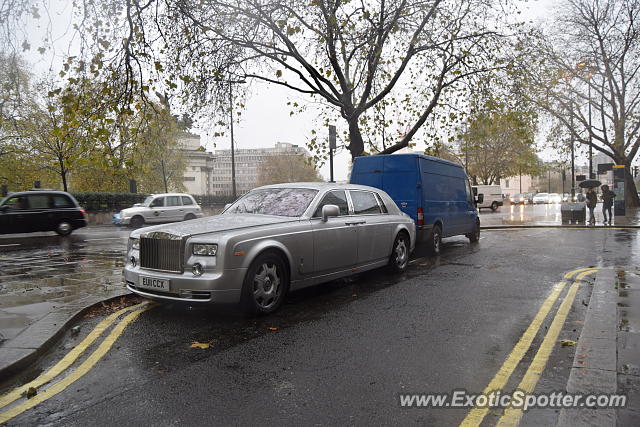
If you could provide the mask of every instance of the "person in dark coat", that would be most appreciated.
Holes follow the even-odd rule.
[[[602,194],[603,204],[602,208],[604,219],[604,225],[611,225],[613,220],[612,216],[612,212],[613,200],[616,194],[609,190],[609,185],[602,185],[601,190],[602,188]],[[607,220],[607,211],[609,215]]]
[[[597,202],[597,195],[593,188],[589,188],[586,194],[587,206],[589,210],[590,215],[589,222],[590,224],[595,225],[596,222],[594,210],[596,208]]]

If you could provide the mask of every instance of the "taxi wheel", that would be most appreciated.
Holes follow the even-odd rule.
[[[73,228],[70,222],[66,220],[64,220],[59,223],[58,224],[55,230],[57,234],[61,235],[62,236],[66,236],[70,234],[73,230]]]
[[[130,224],[132,228],[139,228],[143,226],[144,224],[144,220],[143,218],[139,216],[136,216],[131,219]]]

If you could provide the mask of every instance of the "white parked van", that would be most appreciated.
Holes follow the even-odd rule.
[[[482,203],[477,205],[478,209],[485,208],[489,208],[493,210],[491,211],[496,211],[499,207],[503,205],[503,199],[502,190],[500,185],[478,185],[473,187],[474,194],[483,194],[484,198]]]

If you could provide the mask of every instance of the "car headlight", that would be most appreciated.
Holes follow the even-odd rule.
[[[217,244],[199,244],[197,243],[192,245],[192,255],[211,256],[216,256],[217,251],[218,247]]]
[[[138,250],[140,249],[140,240],[141,239],[137,238],[130,237],[129,240],[131,249]]]

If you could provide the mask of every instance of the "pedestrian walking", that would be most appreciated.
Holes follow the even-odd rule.
[[[589,224],[594,225],[595,225],[596,222],[594,210],[595,210],[597,203],[597,195],[594,189],[595,188],[589,188],[587,191],[586,196],[587,206],[589,210],[590,216],[589,220]]]
[[[602,188],[602,194],[603,204],[602,208],[604,219],[604,224],[612,225],[612,212],[613,200],[616,194],[609,190],[609,185],[602,185],[601,190]],[[606,216],[608,211],[608,217]]]

